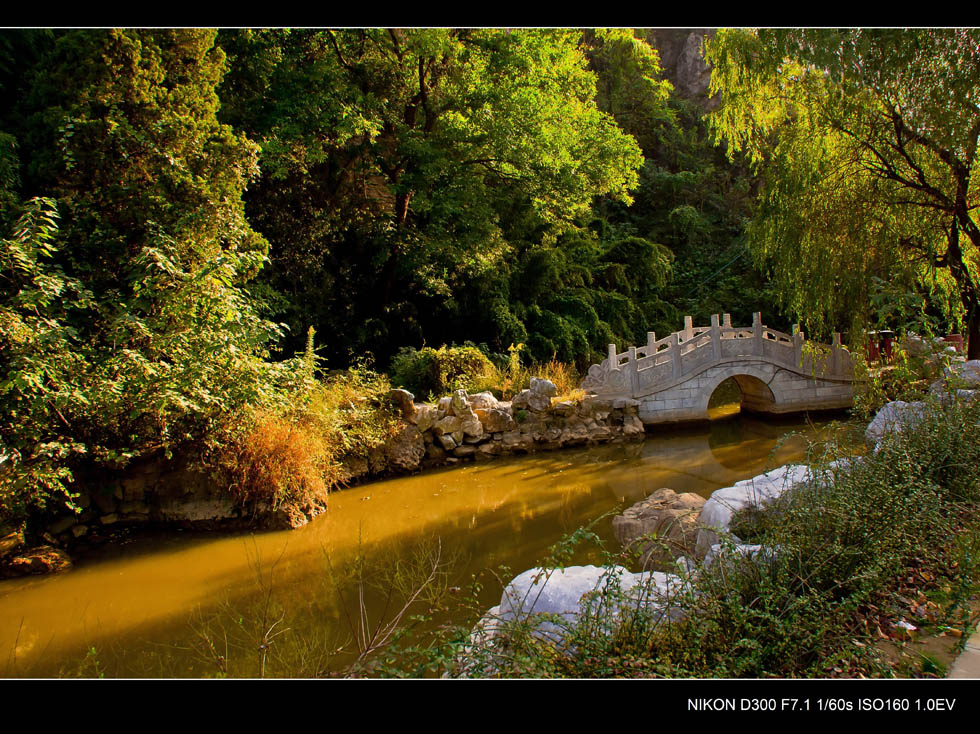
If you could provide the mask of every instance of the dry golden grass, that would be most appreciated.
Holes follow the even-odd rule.
[[[393,433],[398,421],[387,397],[390,385],[385,377],[357,367],[316,383],[296,395],[289,408],[278,412],[266,410],[256,411],[244,419],[246,426],[223,450],[218,463],[230,479],[230,490],[241,503],[268,502],[273,509],[302,510],[326,503],[327,494],[342,482],[341,460],[348,454],[366,455],[370,450],[383,444]]]
[[[495,367],[485,378],[471,385],[470,392],[489,391],[497,395],[504,400],[509,400],[522,390],[528,388],[532,377],[547,379],[555,384],[558,394],[557,400],[580,400],[584,393],[579,387],[581,378],[574,366],[552,358],[549,362],[534,364],[526,368],[513,358],[507,367],[501,368]]]
[[[251,428],[243,434],[242,439],[226,456],[224,464],[231,478],[230,488],[237,499],[244,504],[259,501],[269,502],[274,510],[289,506],[300,508],[325,503],[330,488],[336,481],[338,470],[328,443],[314,427],[266,412],[255,414]]]

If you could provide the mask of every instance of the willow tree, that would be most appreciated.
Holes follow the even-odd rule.
[[[914,30],[722,30],[707,48],[713,67],[711,91],[720,95],[720,104],[710,119],[718,140],[726,142],[731,153],[744,149],[762,176],[762,193],[748,232],[752,250],[771,270],[785,304],[812,330],[819,332],[846,318],[854,328],[866,323],[874,278],[915,286],[938,295],[949,293],[947,316],[967,325],[969,358],[980,358],[980,232],[976,212],[978,190],[972,177],[980,135],[980,32],[974,29]]]

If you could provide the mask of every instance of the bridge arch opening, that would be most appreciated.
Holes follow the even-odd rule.
[[[746,374],[737,374],[722,381],[713,390],[708,400],[707,407],[711,419],[722,418],[741,412],[771,413],[777,401],[772,391],[766,383],[759,378]]]

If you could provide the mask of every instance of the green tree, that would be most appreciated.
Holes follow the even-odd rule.
[[[980,32],[972,29],[888,30],[723,30],[707,48],[714,70],[710,89],[721,94],[721,103],[710,119],[718,139],[733,153],[744,149],[763,177],[761,197],[748,233],[750,246],[760,260],[771,267],[781,298],[811,330],[820,332],[845,319],[856,329],[867,320],[873,277],[955,294],[953,317],[962,319],[969,333],[969,358],[980,358],[980,289],[978,253],[980,230],[976,217],[977,189],[972,177],[980,132]]]
[[[512,208],[533,220],[552,241],[589,212],[594,196],[609,195],[628,201],[642,160],[638,146],[596,104],[595,75],[588,70],[578,31],[548,30],[351,29],[331,31],[228,32],[221,40],[234,62],[222,92],[224,119],[262,143],[263,179],[247,198],[251,221],[274,243],[268,283],[289,301],[288,320],[295,328],[314,315],[335,356],[367,348],[384,357],[405,341],[433,340],[440,316],[453,320],[455,292],[498,267],[511,246],[501,234],[502,217]]]
[[[0,254],[2,341],[5,359],[0,377],[0,407],[12,418],[0,427],[4,444],[16,452],[13,494],[36,506],[66,474],[60,473],[68,456],[115,460],[150,451],[167,451],[208,434],[231,410],[274,397],[277,378],[286,369],[264,361],[267,344],[280,330],[257,316],[242,283],[262,266],[266,244],[246,223],[241,198],[249,179],[257,175],[257,147],[216,119],[218,100],[215,89],[224,71],[224,53],[214,45],[215,31],[186,30],[160,31],[61,31],[33,69],[30,99],[14,103],[20,122],[22,196],[47,191],[53,199],[32,199]]]

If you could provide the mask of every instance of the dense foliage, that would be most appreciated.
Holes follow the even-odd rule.
[[[759,261],[770,265],[784,303],[816,332],[825,333],[830,325],[848,323],[859,327],[868,321],[875,283],[886,282],[925,292],[948,319],[967,325],[970,358],[980,357],[980,231],[975,214],[977,193],[972,174],[980,136],[979,33],[972,29],[867,30],[723,30],[708,47],[713,66],[712,87],[722,100],[710,123],[732,152],[745,150],[762,174],[764,185],[748,235]]]
[[[46,191],[57,199],[32,199],[3,247],[3,370],[4,513],[20,514],[42,504],[52,489],[65,494],[69,455],[113,462],[151,451],[169,451],[205,434],[237,407],[275,399],[284,367],[264,360],[265,346],[279,328],[259,318],[241,283],[261,266],[266,246],[245,221],[240,195],[256,172],[257,147],[216,119],[216,87],[224,68],[224,56],[210,31],[75,31],[58,34],[31,73],[30,94],[19,102],[26,123],[21,131],[22,192]]]
[[[915,108],[888,103],[942,80],[969,103],[969,74],[949,61],[970,34],[917,32],[901,63],[924,71],[910,77],[882,56],[907,36],[720,32],[714,46],[719,106],[710,123],[729,148],[715,147],[702,107],[680,98],[666,79],[657,50],[633,30],[496,29],[148,30],[6,31],[0,34],[0,225],[3,238],[2,432],[7,512],[22,514],[53,492],[64,497],[72,465],[237,441],[231,421],[281,420],[317,389],[296,355],[310,326],[320,337],[313,350],[335,371],[369,360],[424,397],[463,384],[510,394],[534,364],[571,384],[612,342],[622,347],[676,330],[687,313],[703,324],[716,311],[744,324],[756,310],[781,329],[797,314],[815,331],[871,304],[884,315],[921,303],[970,319],[976,256],[971,239],[970,140],[938,136],[943,100],[927,93]],[[881,121],[900,108],[909,133],[893,141]],[[787,57],[827,73],[776,74]],[[891,155],[892,142],[909,156],[869,168],[867,154]],[[911,204],[901,209],[901,177],[914,183],[924,176]],[[845,217],[875,241],[834,229]],[[905,291],[914,283],[932,288],[932,302]],[[759,63],[742,76],[743,54],[758,51]],[[831,159],[855,175],[824,176]],[[758,186],[765,196],[745,237]],[[873,190],[875,207],[858,207],[855,198]],[[932,265],[895,252],[931,252]],[[933,232],[956,233],[940,248]],[[776,294],[759,268],[777,275]],[[788,310],[774,311],[777,294]]]

